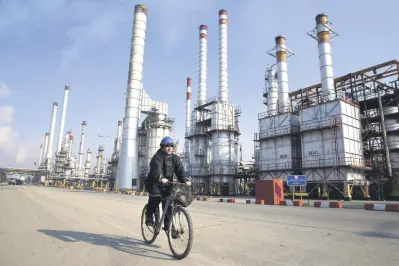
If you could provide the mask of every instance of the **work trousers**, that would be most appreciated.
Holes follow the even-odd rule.
[[[147,208],[147,216],[146,218],[151,220],[156,211],[156,209],[162,201],[162,206],[163,212],[165,212],[165,203],[160,196],[149,196],[149,198]],[[165,217],[164,222],[164,227],[167,231],[168,230],[170,222],[171,213],[171,209],[169,205],[168,212]],[[161,217],[160,215],[159,220]]]

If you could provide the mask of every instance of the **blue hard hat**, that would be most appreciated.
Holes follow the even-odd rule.
[[[175,146],[174,142],[172,138],[168,136],[164,137],[161,141],[160,146],[166,145]]]

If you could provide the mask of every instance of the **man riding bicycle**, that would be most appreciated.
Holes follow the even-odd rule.
[[[144,183],[149,195],[146,217],[146,226],[153,226],[154,224],[153,216],[162,200],[169,196],[171,192],[171,187],[165,185],[169,182],[173,182],[173,176],[176,175],[177,179],[182,183],[191,184],[189,180],[185,176],[185,170],[179,156],[173,154],[173,149],[175,145],[172,138],[167,136],[163,138],[160,144],[160,148],[152,158],[150,164],[150,171]],[[169,215],[166,215],[164,221],[164,230],[168,230],[170,221]],[[165,211],[165,201],[162,202],[163,211]]]

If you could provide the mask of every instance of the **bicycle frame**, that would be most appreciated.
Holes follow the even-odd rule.
[[[169,195],[168,199],[166,199],[164,211],[163,210],[162,216],[159,221],[157,227],[155,228],[155,232],[157,235],[159,234],[165,218],[168,213],[169,206],[171,208],[170,212],[172,213],[171,217],[170,217],[172,225],[174,225],[174,220],[173,216],[174,204],[173,200]],[[159,214],[160,207],[159,209],[159,205],[157,211]]]

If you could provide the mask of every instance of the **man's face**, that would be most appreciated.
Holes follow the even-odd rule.
[[[163,148],[164,152],[168,154],[169,155],[171,155],[173,152],[173,146],[169,145],[164,145]]]

